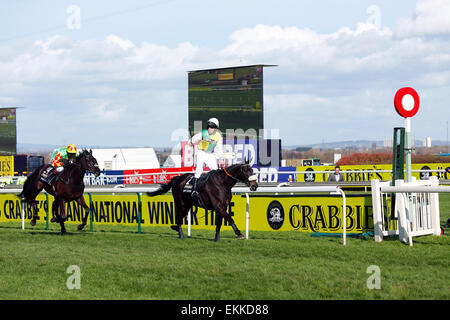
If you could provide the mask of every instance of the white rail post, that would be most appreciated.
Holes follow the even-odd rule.
[[[25,201],[22,200],[21,202],[22,208],[22,230],[25,230]]]
[[[395,207],[394,209],[398,218],[398,234],[399,240],[405,243],[409,242],[411,231],[410,219],[408,218],[410,215],[410,206],[409,195],[406,193],[395,193]],[[401,187],[405,185],[405,180],[395,180],[395,187]]]
[[[374,238],[376,242],[381,242],[383,239],[383,218],[381,215],[381,199],[380,182],[378,179],[374,179],[371,181],[372,197],[373,216],[374,228]]]
[[[343,199],[343,209],[342,213],[343,217],[343,244],[345,247],[346,243],[346,197],[344,191],[338,187],[337,190],[338,193],[341,194],[341,195]]]
[[[246,193],[246,227],[245,236],[248,241],[249,235],[249,218],[250,220],[249,214],[249,210],[250,202],[248,193]]]
[[[192,207],[188,212],[188,237],[191,237],[191,217],[192,217],[191,213]]]
[[[441,232],[440,227],[440,213],[439,198],[439,194],[437,193],[430,193],[430,201],[431,221],[433,230],[433,234],[439,236]],[[439,181],[437,177],[431,177],[430,179],[432,188],[433,187],[438,187],[439,185]]]

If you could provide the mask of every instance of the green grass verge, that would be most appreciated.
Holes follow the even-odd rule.
[[[372,238],[358,239],[349,238],[346,247],[342,246],[342,238],[313,238],[308,233],[290,232],[250,232],[250,240],[237,241],[230,227],[223,227],[221,243],[212,242],[214,231],[192,230],[192,238],[178,240],[174,231],[164,227],[142,227],[143,234],[136,234],[136,228],[96,226],[94,232],[76,230],[76,225],[68,225],[68,234],[61,236],[57,225],[53,224],[48,232],[43,223],[22,231],[19,223],[0,224],[0,299],[177,299],[181,300],[214,299],[450,299],[450,284],[448,278],[450,239],[449,235],[416,237],[413,248],[401,243],[396,239],[390,239],[376,244]],[[65,284],[71,275],[65,272],[70,265],[77,265],[81,272],[81,288],[70,290]],[[367,281],[371,274],[366,271],[371,264],[380,267],[381,288],[370,290],[367,286]],[[450,195],[442,195],[440,199],[442,225],[450,216]]]

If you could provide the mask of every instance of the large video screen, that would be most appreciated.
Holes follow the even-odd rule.
[[[188,78],[189,88],[189,130],[192,135],[205,128],[206,121],[210,118],[214,117],[218,119],[220,123],[220,129],[223,134],[234,132],[234,137],[242,138],[245,136],[251,138],[258,138],[259,130],[263,128],[263,65],[256,65],[254,66],[238,67],[193,71],[189,72]]]
[[[0,153],[5,154],[15,154],[16,152],[17,139],[16,138],[16,108],[0,108]]]

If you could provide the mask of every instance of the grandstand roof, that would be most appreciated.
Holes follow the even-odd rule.
[[[153,148],[112,148],[110,149],[92,149],[93,154],[97,161],[101,170],[121,170],[144,169],[160,168],[160,164]]]
[[[169,155],[164,163],[162,167],[167,168],[180,168],[181,166],[181,155]]]
[[[205,71],[220,70],[228,69],[243,68],[260,66],[263,67],[275,67],[279,65],[258,64],[255,64],[253,65],[236,66],[228,67],[213,68],[207,69],[203,69],[187,71],[188,73],[191,72]]]

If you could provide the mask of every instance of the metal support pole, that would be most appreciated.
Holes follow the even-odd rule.
[[[46,209],[46,230],[49,230],[49,209],[50,205],[49,202],[49,198],[48,193],[45,193],[46,199],[47,208]]]
[[[141,227],[142,211],[142,207],[141,196],[139,192],[137,193],[138,199],[138,234],[141,234]]]
[[[405,154],[406,172],[406,182],[410,182],[411,180],[411,155],[412,151],[411,134],[411,118],[405,118],[405,140],[406,150]]]
[[[190,237],[191,237],[191,222],[192,214],[191,210],[192,212],[192,206],[191,208],[188,212],[187,220],[188,226],[188,232],[187,236]]]
[[[22,230],[25,230],[25,207],[26,203],[23,199],[21,202],[22,211],[21,209],[22,219]]]
[[[93,204],[92,197],[91,193],[88,193],[89,199],[90,216],[90,232],[93,232]]]
[[[249,218],[250,220],[249,212],[250,200],[249,195],[250,194],[246,193],[246,226],[245,237],[248,241],[249,235]]]
[[[407,183],[411,182],[412,178],[411,171],[411,155],[412,151],[411,136],[411,118],[407,117],[405,119],[405,138],[406,150],[405,154],[406,172],[406,181]],[[413,218],[412,215],[412,206],[410,196],[410,194],[406,194],[407,207],[408,209],[407,214],[407,218],[409,221]],[[408,228],[410,228],[409,225]]]
[[[343,215],[342,213],[343,219],[343,244],[345,247],[346,243],[346,227],[347,229],[346,222],[346,198],[345,193],[342,189],[338,188],[337,192],[340,194],[341,194],[343,202]]]

